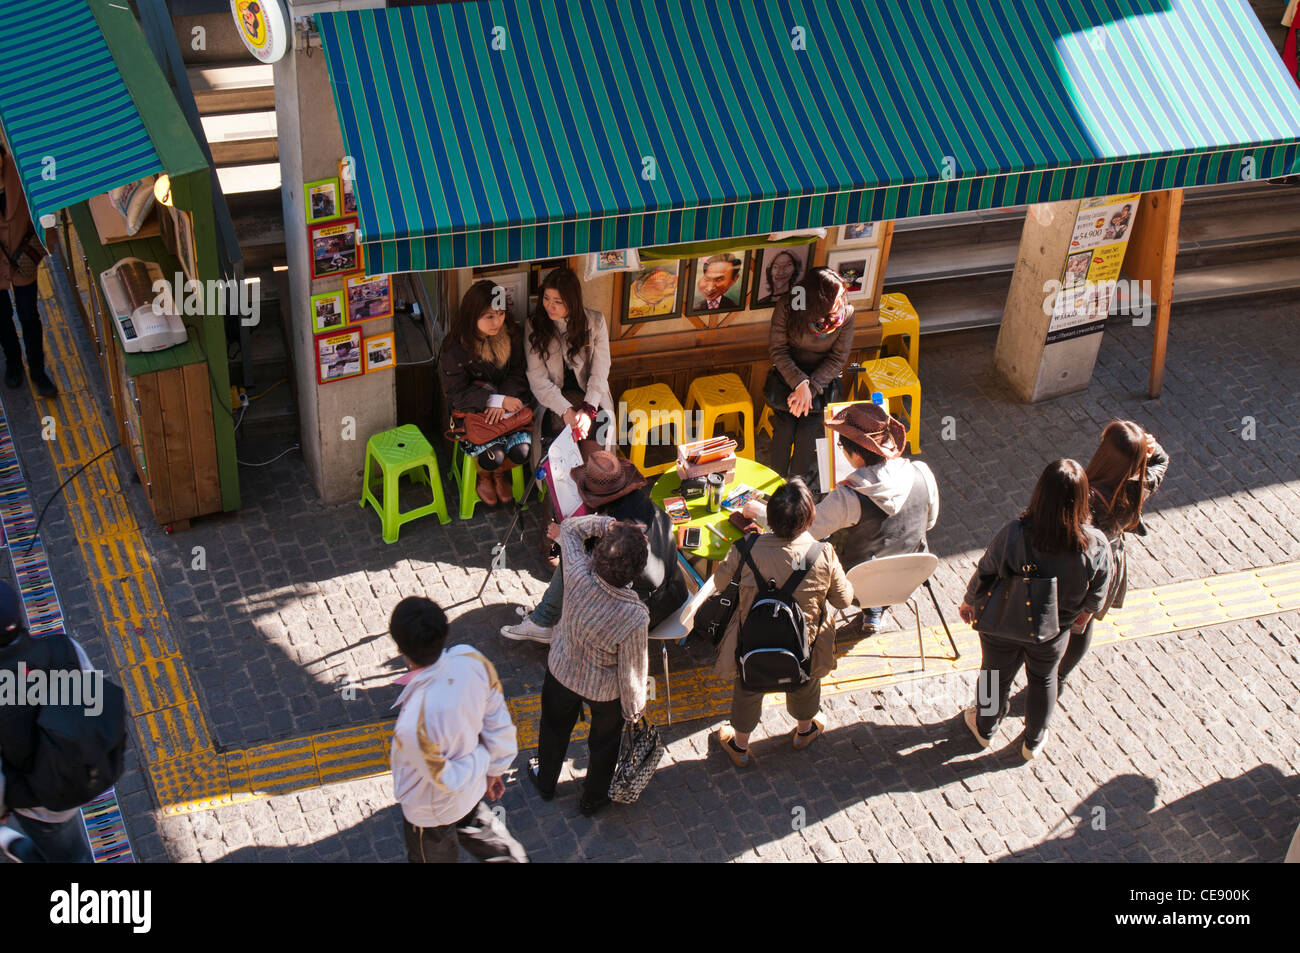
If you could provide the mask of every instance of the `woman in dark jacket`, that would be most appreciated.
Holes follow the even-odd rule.
[[[502,308],[497,307],[497,286],[490,280],[480,280],[469,288],[444,341],[439,368],[445,394],[452,411],[484,413],[488,423],[496,423],[532,402],[527,378],[522,329],[513,323]],[[531,450],[531,433],[526,428],[480,446],[461,440],[463,451],[477,459],[479,471],[476,486],[478,497],[489,506],[514,497],[508,470],[528,461]]]
[[[977,687],[977,707],[965,710],[964,721],[981,747],[988,747],[999,724],[1008,711],[1010,687],[1023,664],[1027,670],[1028,684],[1025,728],[1021,753],[1027,762],[1041,750],[1057,697],[1057,668],[1069,642],[1071,625],[1083,627],[1103,605],[1109,585],[1112,568],[1109,545],[1104,535],[1090,525],[1089,482],[1083,467],[1074,460],[1060,459],[1048,464],[1037,482],[1028,509],[998,532],[973,573],[959,611],[962,620],[975,625],[975,603],[998,580],[1021,574],[1025,561],[1035,566],[1034,576],[1056,579],[1058,614],[1057,635],[1043,642],[1024,640],[979,632],[983,657]]]
[[[1143,536],[1148,532],[1142,522],[1142,505],[1159,487],[1167,472],[1169,457],[1155,439],[1135,422],[1115,420],[1105,428],[1099,445],[1087,467],[1090,488],[1090,506],[1093,525],[1106,535],[1109,542],[1114,570],[1104,604],[1085,627],[1071,633],[1069,644],[1058,671],[1058,695],[1068,674],[1074,670],[1090,646],[1094,621],[1105,617],[1110,608],[1122,608],[1127,589],[1127,567],[1125,551],[1125,534],[1130,531]]]
[[[823,424],[820,409],[838,398],[838,383],[851,352],[854,329],[854,310],[848,303],[845,282],[836,272],[824,267],[811,269],[799,284],[779,300],[774,309],[769,336],[769,350],[773,368],[764,391],[773,412],[772,466],[785,480],[797,475],[816,485],[811,478],[814,465],[815,442]],[[814,400],[819,398],[817,411],[813,410]]]

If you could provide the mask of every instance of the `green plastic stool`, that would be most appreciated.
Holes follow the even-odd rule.
[[[454,441],[452,460],[453,471],[459,492],[460,501],[459,518],[466,521],[473,516],[474,508],[480,501],[476,491],[476,480],[479,470],[476,458],[465,453],[459,441]],[[513,496],[514,500],[521,500],[525,489],[524,475],[526,467],[516,465],[511,472]]]
[[[439,467],[434,451],[417,426],[408,424],[370,437],[367,443],[361,506],[371,504],[380,516],[384,541],[391,544],[397,541],[402,524],[436,512],[442,525],[450,522],[443,491]],[[405,513],[399,511],[398,481],[402,475],[409,475],[413,480],[430,486],[433,498],[432,502]],[[382,505],[372,492],[371,475],[372,460],[382,472],[383,500]]]

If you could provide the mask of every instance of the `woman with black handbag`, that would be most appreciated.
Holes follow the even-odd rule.
[[[764,386],[764,398],[774,412],[772,436],[772,468],[785,479],[799,476],[814,486],[815,442],[822,426],[822,411],[839,397],[839,381],[851,352],[854,329],[854,308],[848,303],[846,286],[841,276],[827,267],[812,268],[802,280],[776,302],[769,335],[769,351],[773,366]]]
[[[978,563],[958,612],[962,618],[979,632],[983,657],[977,687],[977,706],[964,711],[965,723],[981,747],[987,748],[1008,710],[1011,685],[1023,664],[1028,678],[1026,721],[1021,753],[1028,762],[1042,749],[1057,696],[1057,668],[1068,645],[1072,625],[1083,626],[1102,607],[1109,587],[1113,564],[1106,536],[1091,526],[1089,481],[1083,467],[1074,460],[1059,459],[1046,466],[1035,487],[1028,508],[999,532]]]

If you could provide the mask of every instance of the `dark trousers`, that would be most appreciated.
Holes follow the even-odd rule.
[[[24,863],[92,863],[93,859],[81,816],[75,815],[67,821],[56,823],[41,821],[14,812],[11,817],[14,826],[27,836],[25,840],[16,842],[11,851]]]
[[[13,320],[16,306],[17,315],[22,327],[22,340],[26,351],[28,366],[33,371],[44,370],[43,330],[38,305],[38,290],[36,282],[26,286],[15,286],[11,290],[0,290],[0,342],[7,364],[11,367],[21,367],[21,351],[18,335]]]
[[[505,825],[482,800],[466,817],[455,823],[436,827],[418,828],[403,818],[403,828],[409,863],[458,863],[458,849],[463,846],[467,852],[480,861],[502,863],[527,863],[527,855],[523,848],[510,834]]]
[[[1077,634],[1071,633],[1067,636],[1068,644],[1058,669],[1058,682],[1063,682],[1079,663],[1090,647],[1095,620],[1090,619],[1083,631]]]
[[[773,408],[772,435],[772,468],[785,480],[798,476],[808,481],[812,479],[815,462],[815,442],[822,429],[822,414],[811,411],[803,417],[797,418],[785,409]],[[810,487],[816,486],[810,482]]]
[[[1042,742],[1057,699],[1057,669],[1068,643],[1068,631],[1064,634],[1041,644],[1022,643],[980,633],[982,653],[981,669],[977,686],[977,728],[982,736],[989,737],[1009,709],[1010,687],[1023,664],[1026,669],[1028,681],[1025,732],[1025,742],[1032,748],[1038,747]],[[996,710],[992,704],[996,699]]]
[[[542,690],[538,750],[538,780],[541,791],[549,796],[555,790],[573,730],[585,704],[590,711],[589,762],[584,785],[583,801],[596,804],[606,798],[617,762],[623,724],[621,702],[617,699],[610,701],[593,701],[585,699],[559,682],[547,669]]]

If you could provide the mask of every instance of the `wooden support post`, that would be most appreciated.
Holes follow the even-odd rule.
[[[1180,218],[1183,201],[1183,189],[1145,193],[1142,199],[1125,259],[1125,271],[1130,278],[1150,282],[1155,315],[1154,336],[1148,393],[1152,400],[1160,396],[1166,359]]]

